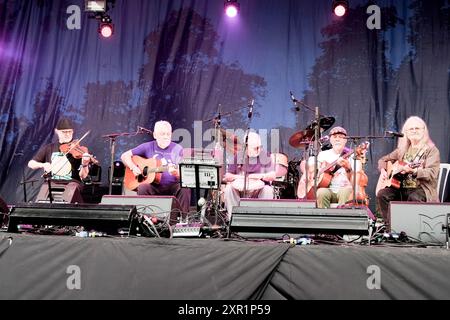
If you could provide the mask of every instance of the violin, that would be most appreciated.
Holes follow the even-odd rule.
[[[70,154],[71,154],[73,158],[77,159],[81,159],[84,155],[88,155],[90,157],[90,161],[98,166],[99,162],[93,155],[89,154],[88,148],[84,146],[80,146],[79,144],[80,140],[73,140],[72,142],[66,143],[60,145],[60,152],[64,153],[65,155]]]
[[[364,165],[366,164],[367,160],[366,154],[367,148],[365,150],[361,149],[360,150],[358,146],[356,153],[356,159],[361,161],[361,163],[363,167],[357,172],[356,173],[356,184],[359,188],[358,192],[357,190],[356,200],[360,203],[367,206],[369,205],[369,197],[366,192],[365,189],[367,187],[368,183],[368,177],[364,171]],[[353,184],[353,177],[352,175],[351,183]]]

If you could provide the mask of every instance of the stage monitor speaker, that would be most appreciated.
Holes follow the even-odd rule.
[[[101,205],[106,204],[112,204],[116,205],[121,204],[135,205],[137,213],[140,213],[156,217],[162,220],[166,220],[170,216],[169,224],[173,225],[177,223],[182,215],[181,207],[177,199],[173,196],[128,196],[104,195],[101,201]]]
[[[247,238],[273,238],[278,239],[287,235],[291,237],[308,234],[336,234],[359,235],[365,235],[369,234],[369,221],[368,214],[366,209],[319,209],[315,208],[271,207],[246,207],[238,206],[233,208],[230,226],[230,233],[236,233],[241,236]]]
[[[131,205],[109,205],[101,206],[94,204],[60,204],[34,203],[30,204],[29,203],[16,205],[12,210],[9,217],[8,232],[18,232],[17,226],[21,224],[32,225],[73,226],[83,226],[87,231],[92,230],[105,232],[108,234],[117,234],[119,229],[129,229],[131,234],[133,234],[136,212],[136,207]]]
[[[241,207],[259,207],[282,208],[315,208],[315,201],[308,200],[292,199],[267,199],[245,198],[241,198],[239,205]]]
[[[450,214],[450,203],[434,203],[412,202],[398,202],[392,201],[390,204],[390,208],[391,232],[399,233],[403,231],[410,237],[426,242],[435,242],[446,243],[446,233],[441,226],[446,224],[447,214]]]

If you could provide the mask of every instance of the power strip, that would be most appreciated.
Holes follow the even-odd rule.
[[[199,237],[201,236],[203,224],[201,223],[179,223],[177,224],[176,224],[173,230],[173,235],[172,233],[173,238],[180,237]]]

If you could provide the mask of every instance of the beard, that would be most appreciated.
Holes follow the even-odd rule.
[[[171,141],[169,138],[169,140],[163,139],[158,140],[157,138],[157,144],[161,149],[165,149],[170,145]]]

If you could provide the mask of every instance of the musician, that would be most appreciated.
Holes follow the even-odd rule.
[[[28,163],[28,167],[34,170],[43,169],[46,174],[45,176],[51,179],[51,185],[52,189],[57,188],[65,189],[61,197],[65,202],[72,203],[82,203],[83,199],[81,193],[83,186],[81,181],[87,177],[89,173],[89,165],[91,157],[87,154],[80,158],[75,158],[69,153],[65,155],[61,150],[62,145],[72,142],[74,133],[74,128],[72,123],[69,119],[63,118],[58,121],[54,131],[58,138],[58,142],[51,143],[43,146],[33,158]],[[47,200],[49,192],[47,181],[42,186],[35,201]]]
[[[331,203],[337,203],[341,206],[351,199],[352,191],[352,187],[351,180],[353,172],[353,160],[351,156],[348,159],[340,157],[352,150],[346,147],[347,139],[347,132],[344,128],[337,126],[330,131],[330,143],[332,148],[325,151],[321,151],[318,155],[318,162],[319,168],[323,168],[337,160],[337,166],[330,169],[333,175],[329,187],[319,188],[317,190],[317,202],[319,208],[329,208]],[[314,178],[313,180],[314,164],[314,158],[310,158],[308,164],[309,166],[308,171],[309,175],[308,180],[309,180],[308,185],[313,188]],[[306,191],[300,189],[306,187],[304,182],[302,186],[301,180],[299,184],[297,193],[299,197]],[[357,168],[361,166],[359,159],[357,162]],[[305,168],[302,168],[301,172],[305,172]]]
[[[275,166],[272,162],[270,155],[262,150],[261,138],[257,133],[251,131],[248,135],[248,145],[246,155],[247,159],[243,162],[238,155],[234,159],[234,163],[228,165],[227,172],[224,177],[223,182],[227,183],[224,193],[224,200],[228,215],[230,221],[233,207],[239,205],[240,198],[244,196],[243,192],[244,176],[245,170],[250,177],[247,184],[247,193],[244,197],[266,199],[273,199],[274,195],[274,191],[270,183],[275,180],[276,176]],[[255,179],[250,179],[255,173],[257,178]],[[257,184],[257,186],[252,185]]]
[[[122,154],[121,158],[125,165],[129,167],[136,176],[142,174],[141,169],[132,161],[132,156],[139,156],[148,159],[153,158],[160,160],[163,166],[168,166],[168,171],[162,173],[159,184],[153,183],[143,183],[138,186],[137,195],[173,195],[178,199],[184,214],[189,212],[191,193],[190,189],[185,188],[181,188],[179,179],[180,177],[177,165],[181,160],[183,156],[183,147],[171,141],[172,135],[172,127],[170,123],[166,121],[159,121],[155,123],[153,135],[155,140],[141,144],[133,149],[127,151]]]
[[[420,118],[416,116],[412,116],[405,121],[402,130],[403,137],[399,138],[397,148],[391,153],[379,159],[378,166],[381,173],[380,179],[387,179],[387,162],[403,161],[399,165],[397,171],[403,173],[403,177],[399,190],[393,187],[389,187],[379,190],[376,196],[378,205],[385,223],[389,228],[390,224],[389,203],[396,200],[403,201],[414,201],[423,202],[438,201],[437,183],[440,167],[440,155],[439,151],[430,138],[426,123]],[[411,163],[415,163],[419,166],[412,169]]]

